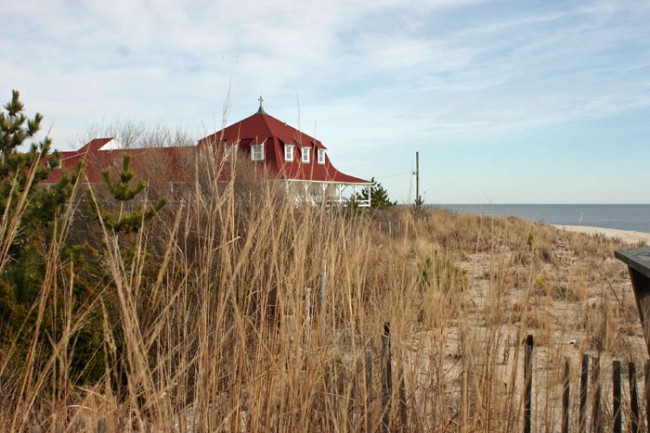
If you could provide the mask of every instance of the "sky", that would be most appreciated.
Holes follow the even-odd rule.
[[[280,0],[272,1],[232,0],[84,1],[42,0],[0,1],[0,102],[8,102],[13,88],[19,90],[28,114],[43,113],[43,127],[59,150],[77,149],[97,127],[126,122],[183,130],[197,139],[257,112],[260,94],[267,113],[321,140],[335,166],[345,173],[368,179],[375,177],[399,203],[411,203],[415,197],[415,154],[419,151],[420,191],[426,203],[650,203],[650,2],[646,0],[557,1],[553,0]]]

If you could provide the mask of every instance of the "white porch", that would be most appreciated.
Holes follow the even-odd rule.
[[[286,184],[287,192],[296,195],[296,199],[300,201],[305,201],[315,205],[323,203],[336,206],[347,206],[355,202],[358,207],[370,207],[371,203],[371,183],[352,183],[330,182],[291,180],[285,180]],[[362,194],[365,190],[367,199],[362,198]]]

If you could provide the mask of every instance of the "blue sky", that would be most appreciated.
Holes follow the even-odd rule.
[[[564,1],[442,0],[222,1],[44,1],[0,2],[0,101],[8,101],[12,89],[19,89],[29,112],[41,111],[57,149],[74,149],[94,126],[124,120],[184,129],[197,138],[221,128],[225,106],[229,124],[255,113],[262,93],[266,112],[322,140],[338,169],[363,178],[376,177],[400,203],[413,201],[415,152],[420,151],[421,193],[429,203],[650,203],[650,2],[643,0]]]

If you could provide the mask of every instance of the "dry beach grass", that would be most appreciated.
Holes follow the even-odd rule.
[[[356,432],[381,430],[383,420],[391,431],[521,431],[523,339],[528,334],[535,335],[534,429],[542,432],[557,426],[561,400],[561,367],[567,356],[575,373],[582,353],[601,356],[604,377],[613,358],[642,364],[647,356],[626,268],[613,258],[613,250],[631,245],[599,235],[591,236],[512,218],[492,218],[430,209],[416,212],[409,208],[359,212],[321,207],[298,207],[279,189],[269,183],[249,185],[245,195],[235,181],[224,185],[208,172],[205,182],[193,188],[189,199],[169,206],[148,230],[135,238],[135,258],[125,262],[115,234],[104,228],[102,234],[108,253],[104,268],[110,277],[87,308],[102,308],[102,296],[111,291],[118,300],[119,329],[105,328],[103,345],[107,361],[105,378],[96,384],[79,384],[65,372],[74,348],[75,333],[85,325],[87,311],[69,309],[64,321],[66,329],[49,359],[39,363],[39,347],[34,343],[26,363],[15,368],[12,347],[3,345],[0,362],[5,378],[10,367],[12,379],[0,383],[0,431],[96,431],[100,426],[108,431],[204,432],[223,431],[323,431]],[[53,250],[48,273],[67,277],[45,279],[41,302],[55,290],[68,294],[75,283],[74,273]],[[393,372],[391,393],[382,404],[382,333],[389,322]],[[47,323],[39,322],[24,335],[46,332]],[[115,333],[122,335],[123,347],[115,348]]]

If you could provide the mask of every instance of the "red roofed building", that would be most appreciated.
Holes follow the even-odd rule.
[[[187,175],[189,169],[194,170],[189,164],[193,162],[197,148],[188,146],[178,147],[124,148],[115,138],[95,138],[76,151],[68,151],[60,152],[61,162],[61,169],[54,171],[45,183],[50,184],[57,182],[61,176],[61,171],[75,168],[82,160],[85,164],[85,177],[88,184],[103,184],[104,182],[101,172],[107,169],[115,168],[117,170],[121,169],[123,156],[128,153],[131,157],[131,166],[141,178],[150,179],[157,176],[165,178],[167,182],[174,183],[190,182],[191,176]]]
[[[103,183],[101,172],[107,168],[114,167],[119,169],[124,153],[131,155],[132,167],[141,178],[164,177],[170,183],[192,182],[194,174],[194,161],[197,156],[205,155],[204,150],[216,150],[215,154],[229,160],[234,156],[248,159],[254,164],[258,164],[268,180],[284,182],[291,193],[314,202],[325,200],[331,203],[346,204],[353,195],[357,197],[365,189],[369,198],[371,182],[339,172],[331,162],[325,146],[318,140],[267,114],[264,110],[260,99],[260,108],[255,114],[199,140],[198,145],[188,147],[122,148],[116,140],[111,138],[94,139],[77,151],[61,153],[62,170],[75,167],[81,159],[85,161],[87,182],[92,184]],[[57,182],[61,174],[57,169],[48,180],[49,183]],[[370,206],[370,199],[360,201],[359,206]],[[226,181],[227,174],[224,169],[222,175]]]
[[[198,146],[215,146],[223,149],[225,154],[244,154],[254,162],[263,164],[267,170],[267,176],[271,179],[286,181],[296,191],[302,189],[309,196],[323,196],[333,202],[344,203],[350,195],[359,193],[364,189],[370,190],[371,182],[339,172],[333,165],[327,153],[327,148],[318,140],[267,114],[263,109],[260,97],[260,108],[255,114],[222,130],[201,139]],[[369,200],[359,204],[363,206],[369,206]]]

